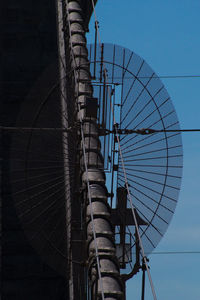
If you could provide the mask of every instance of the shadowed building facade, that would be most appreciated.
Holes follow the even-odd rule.
[[[39,99],[44,96],[49,89],[57,80],[56,75],[58,71],[57,60],[57,42],[56,9],[55,0],[36,1],[30,0],[26,1],[7,0],[0,3],[0,36],[1,58],[0,81],[1,90],[0,109],[0,122],[1,126],[17,126],[20,114],[22,118],[22,125],[29,126],[28,121],[35,103],[38,103]],[[68,283],[66,277],[59,274],[45,263],[43,261],[28,241],[17,215],[12,193],[13,177],[15,182],[19,174],[12,175],[10,171],[13,157],[12,141],[13,137],[11,132],[2,129],[0,133],[1,167],[1,300],[21,300],[26,299],[33,300],[68,299]],[[81,1],[85,14],[86,25],[88,23],[92,9],[88,2],[90,1]],[[54,64],[54,73],[49,76],[46,85],[44,78],[46,70],[51,70],[51,64]],[[42,84],[34,88],[36,82],[39,82],[42,75]],[[51,106],[52,110],[57,108]],[[59,119],[56,124],[59,126]],[[61,149],[61,144],[57,147]],[[20,113],[21,109],[23,114]]]

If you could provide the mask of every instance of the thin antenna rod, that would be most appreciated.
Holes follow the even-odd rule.
[[[145,300],[145,278],[146,268],[144,262],[142,265],[142,289],[141,300]]]
[[[93,77],[94,81],[96,78],[96,62],[97,48],[97,30],[99,26],[99,23],[96,19],[95,22],[95,39],[94,54],[94,64]]]

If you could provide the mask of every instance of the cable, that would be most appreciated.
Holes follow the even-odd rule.
[[[161,75],[153,78],[154,79],[160,78],[163,79],[179,79],[196,78],[200,78],[200,75]],[[8,81],[0,80],[0,82],[7,83],[20,83],[24,84],[24,81],[20,80],[22,81]],[[147,79],[150,77],[146,76],[139,76],[136,78],[141,79]],[[130,80],[134,78],[130,77],[126,77],[123,79],[130,79]],[[116,79],[121,79],[121,77],[116,77],[118,76],[112,78]]]
[[[74,128],[76,127],[62,128],[42,128],[26,127],[12,127],[0,126],[0,130],[15,131],[57,131],[66,132],[70,131]]]
[[[147,128],[143,128],[141,129],[135,129],[137,130],[131,129],[118,129],[118,134],[126,135],[135,133],[136,134],[146,135],[151,134],[165,132],[200,132],[200,129],[168,129],[159,130]],[[28,127],[12,127],[0,126],[0,130],[15,131],[55,131],[68,132],[76,128],[76,126],[67,128],[46,128],[40,127],[42,128]],[[116,130],[101,129],[100,131],[101,135],[106,135],[112,133],[116,133]]]
[[[137,221],[134,209],[130,192],[128,182],[126,173],[125,168],[122,152],[120,144],[119,135],[116,131],[117,143],[118,141],[119,152],[121,159],[122,167],[124,175],[125,182],[125,186],[128,194],[128,197],[131,208],[134,221],[136,229],[137,235],[138,235],[139,243],[141,249],[142,255],[147,272],[149,280],[151,287],[152,292],[154,299],[154,300],[158,300],[157,299],[154,286],[153,283],[150,273],[149,268],[147,263],[147,259],[145,255],[144,249],[140,235]],[[117,128],[116,129],[117,131]]]
[[[130,129],[118,129],[118,133],[121,134],[130,134],[134,133],[144,135],[157,133],[166,132],[200,132],[200,129],[163,129],[159,130],[148,128],[143,128],[141,129],[136,129],[138,130]]]
[[[200,254],[200,251],[160,251],[156,252],[152,252],[151,254],[155,255],[159,255],[162,254],[166,255],[171,254],[169,255],[173,254],[171,255],[178,254]]]
[[[124,134],[122,135],[128,134],[132,134],[132,133],[144,135],[156,133],[167,132],[200,132],[200,129],[168,129],[159,130],[147,128],[143,128],[141,129],[134,130],[130,129],[118,129],[118,134]],[[40,127],[42,128],[28,127],[12,127],[0,126],[0,130],[17,131],[55,131],[68,132],[76,128],[76,126],[67,128],[46,128]],[[115,133],[115,130],[114,130],[102,129],[104,130],[100,130],[101,134],[104,135],[112,133]]]
[[[200,78],[200,75],[160,75],[162,76],[158,76],[151,78],[154,79],[159,79],[157,78],[166,79],[177,79],[184,78],[182,79],[187,78]],[[151,77],[149,76],[135,76],[137,80],[138,79],[148,79]],[[125,80],[130,79],[130,80],[134,78],[132,77],[126,77],[124,78]],[[116,79],[121,79],[121,77],[114,76],[113,78]],[[108,78],[109,80],[109,77]]]

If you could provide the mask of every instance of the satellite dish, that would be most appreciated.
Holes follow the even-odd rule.
[[[94,76],[94,94],[99,100],[100,113],[99,122],[102,129],[106,128],[112,130],[114,122],[118,124],[119,137],[123,160],[119,154],[119,147],[116,142],[115,133],[112,133],[112,138],[102,137],[102,143],[107,150],[103,153],[104,157],[112,157],[110,167],[112,173],[110,182],[107,186],[115,184],[115,189],[125,187],[123,164],[125,169],[132,201],[137,214],[143,221],[143,225],[138,226],[146,255],[150,254],[157,245],[165,233],[174,213],[178,198],[181,183],[183,158],[182,143],[179,122],[173,105],[169,95],[160,79],[144,60],[133,52],[120,46],[109,44],[104,44],[100,47],[89,45],[90,61],[94,62],[91,66],[91,72]],[[136,243],[134,225],[126,225],[126,232],[127,245],[126,252],[128,257],[125,272],[131,271],[134,267],[136,248]],[[149,130],[145,129],[163,130],[163,132],[148,134]],[[111,201],[112,208],[116,209],[117,201]],[[104,82],[103,67],[106,72],[106,82]],[[110,115],[114,109],[115,120]],[[177,130],[177,132],[168,132],[164,130]],[[116,232],[120,235],[120,229],[115,228]],[[106,88],[107,92],[106,97],[103,92]],[[127,200],[127,208],[130,208],[130,204]],[[125,130],[129,134],[122,134]]]
[[[138,217],[141,221],[139,228],[145,252],[147,256],[158,244],[165,232],[173,215],[177,203],[182,174],[182,144],[180,132],[170,133],[165,131],[148,135],[135,133],[123,134],[122,130],[139,130],[143,128],[159,130],[180,129],[176,113],[171,100],[164,86],[159,78],[143,59],[128,49],[118,46],[104,43],[101,47],[89,44],[88,49],[94,94],[98,101],[98,107],[97,111],[99,130],[101,137],[101,151],[104,158],[104,170],[106,171],[107,185],[110,197],[109,201],[113,212],[119,204],[116,195],[116,190],[124,187],[123,164],[116,141],[116,133],[113,129],[113,125],[118,123],[120,143],[132,201]],[[67,242],[66,197],[77,197],[76,183],[78,168],[76,160],[77,147],[76,140],[76,128],[73,102],[69,102],[67,114],[63,112],[58,100],[59,94],[58,73],[55,66],[51,66],[40,79],[24,105],[17,126],[22,127],[30,127],[34,130],[12,133],[11,169],[10,178],[12,189],[12,197],[15,201],[17,212],[26,233],[33,246],[48,264],[65,276],[68,262],[66,256]],[[130,272],[134,267],[134,257],[136,249],[135,227],[132,223],[125,228],[125,247],[128,254],[123,272]],[[63,137],[63,131],[43,129],[63,127],[61,121],[63,117],[68,119],[69,126],[75,129]],[[68,157],[63,158],[63,144],[70,145]],[[115,226],[116,241],[119,245],[120,226]],[[127,200],[127,210],[131,206]],[[41,128],[38,132],[35,128]]]

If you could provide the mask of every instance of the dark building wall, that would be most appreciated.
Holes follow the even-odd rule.
[[[41,73],[56,57],[56,32],[55,7],[54,0],[48,1],[32,1],[34,0],[22,1],[9,0],[7,1],[2,1],[1,8],[1,42],[2,44],[1,67],[3,79],[3,104],[6,105],[3,122],[9,122],[11,111],[6,107],[12,102],[14,109],[12,109],[13,117],[11,122],[15,121],[18,111],[21,102],[29,92],[32,86]]]
[[[0,2],[0,65],[0,126],[14,126],[18,125],[29,126],[29,120],[33,113],[34,105],[37,105],[41,95],[45,96],[46,91],[48,91],[52,84],[57,81],[56,74],[58,74],[57,57],[56,16],[55,0],[8,0]],[[1,130],[0,134],[1,176],[1,223],[2,227],[1,240],[1,300],[36,300],[34,299],[42,300],[64,300],[68,299],[68,285],[66,277],[60,275],[43,261],[29,242],[20,222],[17,215],[12,192],[13,186],[11,170],[13,155],[16,149],[12,149],[13,141],[13,134],[5,130]],[[85,16],[85,27],[87,30],[87,26],[92,10],[91,1],[83,0],[81,2]],[[50,78],[45,83],[44,76],[46,70],[47,77],[50,64],[54,64],[54,79]],[[42,75],[42,84],[39,89],[36,82],[40,81]],[[34,87],[36,83],[37,88]]]
[[[21,109],[22,103],[29,101],[34,102],[34,97],[27,97],[35,83],[44,71],[51,63],[56,61],[57,55],[56,25],[55,0],[17,0],[8,0],[6,1],[1,1],[0,21],[1,65],[1,77],[0,122],[2,126],[15,126]],[[2,226],[2,233],[1,278],[1,294],[2,300],[44,299],[67,299],[67,280],[43,262],[29,243],[23,231],[15,210],[11,190],[12,189],[9,170],[11,157],[10,152],[12,137],[10,133],[2,131],[1,138],[2,173],[1,180],[2,216],[1,220]]]

